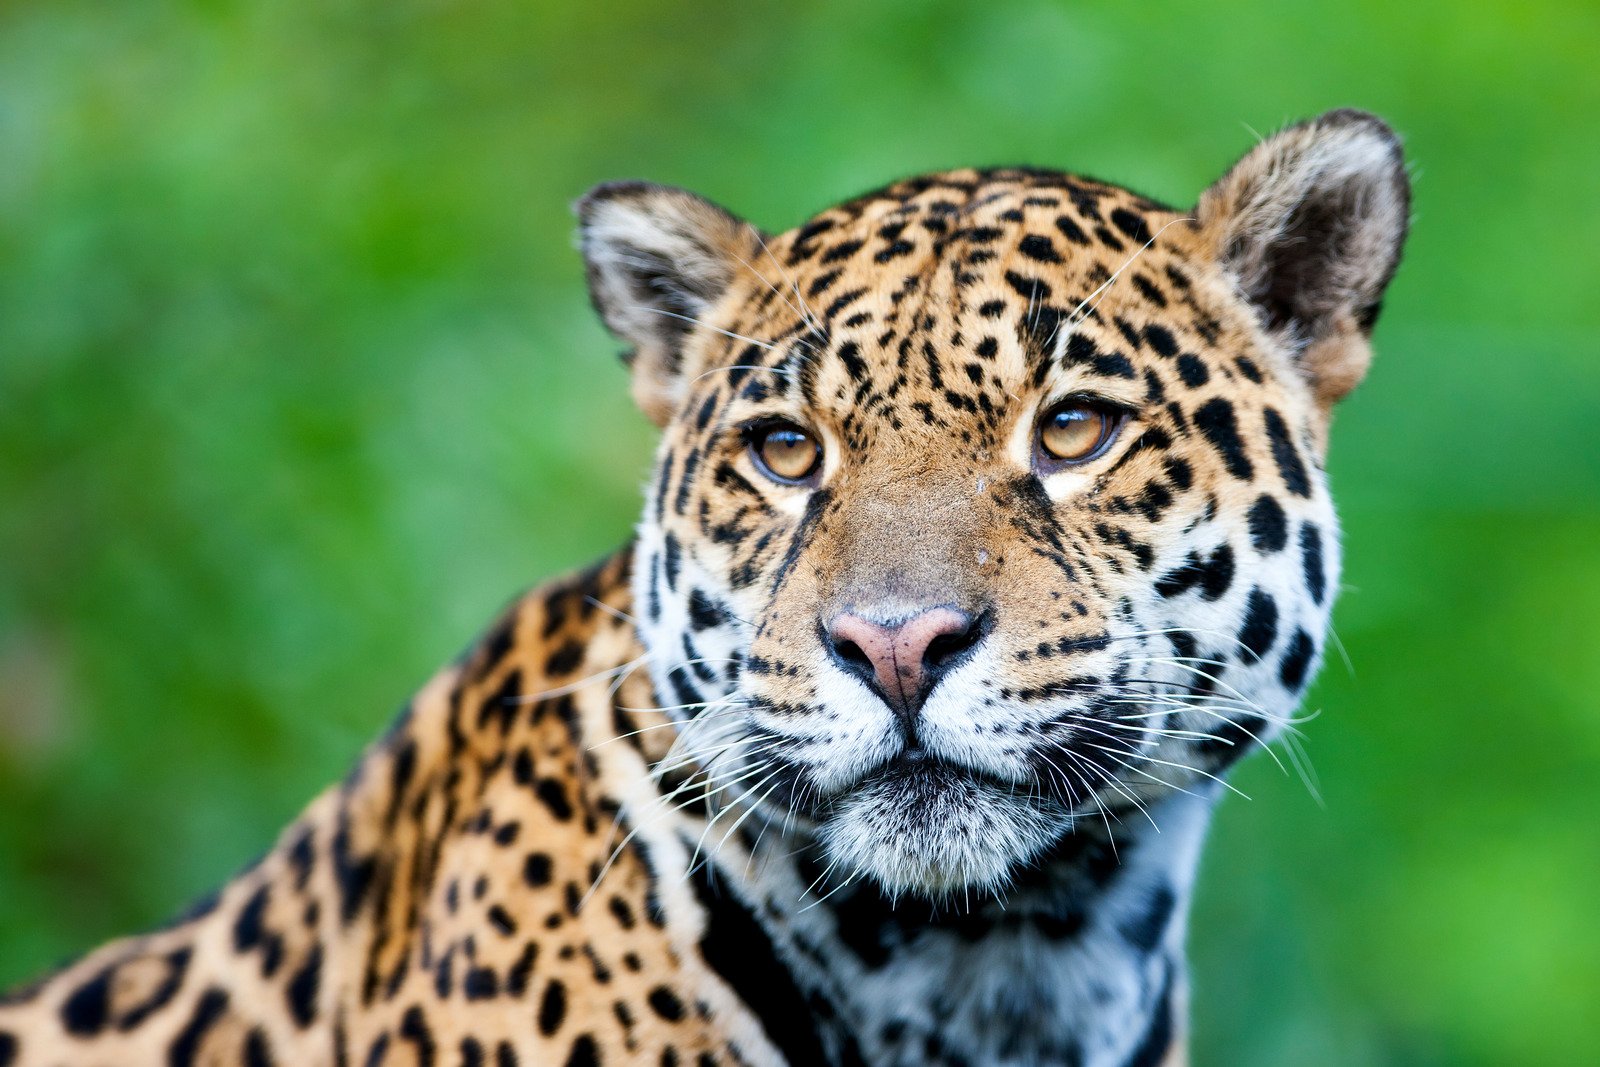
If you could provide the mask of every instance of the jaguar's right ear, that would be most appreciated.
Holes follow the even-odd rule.
[[[641,182],[615,182],[598,185],[575,204],[591,301],[609,330],[630,347],[623,357],[632,370],[634,401],[659,426],[665,425],[682,403],[689,384],[699,372],[706,330],[696,331],[761,247],[761,236],[754,227],[707,200],[681,189]]]

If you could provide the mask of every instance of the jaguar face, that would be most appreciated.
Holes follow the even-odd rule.
[[[698,763],[722,805],[799,828],[843,875],[873,877],[886,891],[931,896],[999,888],[1084,819],[1134,819],[1171,790],[1210,791],[1237,757],[1281,729],[1317,667],[1338,570],[1336,527],[1322,466],[1330,410],[1365,371],[1368,332],[1405,232],[1406,189],[1393,136],[1370,116],[1337,112],[1262,144],[1184,213],[1118,188],[1056,172],[959,170],[900,182],[771,238],[690,193],[639,184],[601,186],[579,205],[591,290],[606,323],[632,346],[635,397],[666,430],[639,534],[634,600],[659,697],[679,724],[678,750]]]

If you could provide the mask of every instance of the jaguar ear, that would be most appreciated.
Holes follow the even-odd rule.
[[[1399,141],[1388,125],[1369,113],[1344,108],[1285,129],[1258,145],[1202,195],[1195,213],[1208,248],[1256,310],[1263,327],[1290,349],[1324,409],[1346,395],[1361,381],[1371,357],[1368,339],[1383,293],[1395,271],[1408,227],[1410,190]]]
[[[623,357],[632,370],[634,401],[658,425],[664,425],[677,410],[699,365],[704,332],[696,338],[696,325],[704,321],[759,246],[760,237],[755,228],[705,199],[683,190],[644,182],[615,182],[598,185],[575,204],[591,301],[609,330],[630,347]]]

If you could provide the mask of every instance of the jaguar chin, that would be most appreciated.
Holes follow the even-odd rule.
[[[999,893],[1018,870],[1071,828],[1072,814],[1055,800],[937,758],[913,752],[901,755],[829,803],[819,829],[831,876],[846,879],[852,874],[873,879],[890,897],[921,896],[939,903]]]

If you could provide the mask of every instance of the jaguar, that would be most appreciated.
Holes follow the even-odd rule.
[[[1408,229],[1410,188],[1397,135],[1369,113],[1340,109],[1259,142],[1185,211],[1084,176],[1034,168],[960,169],[902,180],[772,235],[689,192],[637,181],[600,185],[577,202],[580,244],[594,308],[625,348],[634,399],[663,432],[640,523],[620,552],[521,597],[422,689],[347,775],[311,803],[260,859],[164,927],[108,944],[0,1001],[0,1067],[91,1064],[362,1065],[1062,1064],[1131,1067],[1187,1063],[1187,915],[1206,826],[1237,761],[1285,731],[1320,662],[1339,573],[1338,530],[1324,471],[1332,410],[1368,369],[1371,332]]]

